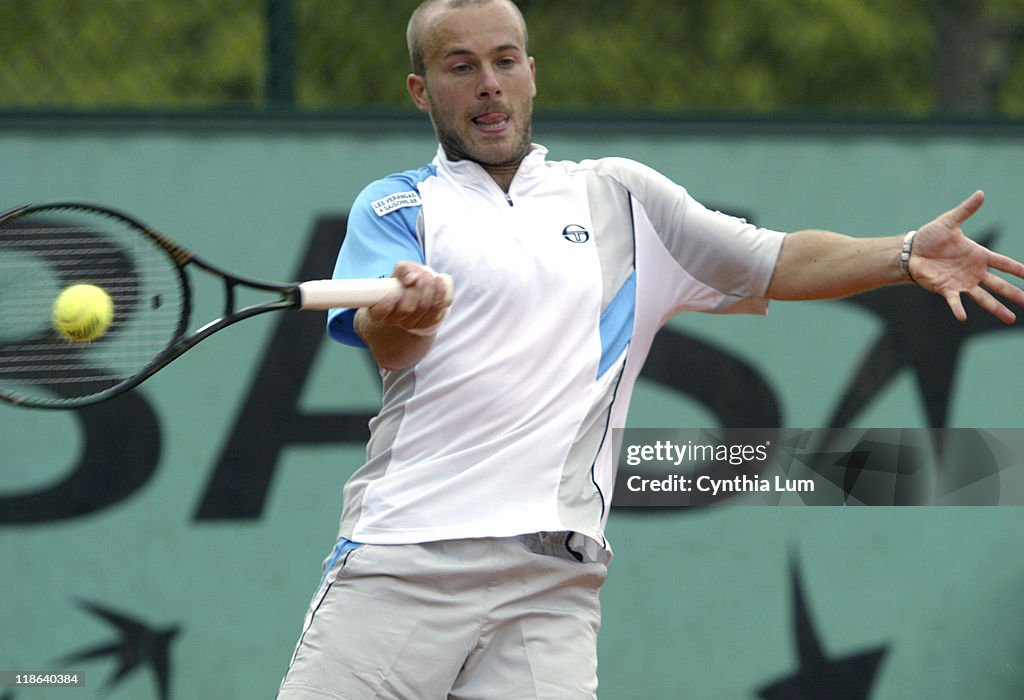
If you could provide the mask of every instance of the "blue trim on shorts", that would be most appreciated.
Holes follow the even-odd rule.
[[[323,585],[328,574],[338,561],[344,557],[349,553],[359,547],[361,543],[354,542],[342,537],[336,543],[331,553],[324,563],[321,578],[314,596],[319,592]]]

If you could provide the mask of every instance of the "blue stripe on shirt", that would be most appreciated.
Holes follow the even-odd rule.
[[[602,346],[602,352],[597,376],[601,377],[612,365],[625,349],[631,340],[634,325],[636,292],[636,274],[635,269],[602,313],[600,319],[600,335]]]
[[[403,206],[380,216],[374,211],[372,203],[398,193],[417,191],[420,183],[436,174],[436,166],[431,165],[390,176],[369,184],[355,200],[349,215],[347,233],[335,265],[333,277],[337,279],[364,278],[380,278],[390,276],[396,263],[403,259],[425,264],[425,253],[417,235],[417,222],[420,206]],[[353,323],[355,309],[331,309],[327,316],[327,327],[330,337],[345,344],[366,347],[355,333]]]

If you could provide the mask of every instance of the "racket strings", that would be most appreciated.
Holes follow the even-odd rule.
[[[180,270],[168,253],[134,226],[97,213],[43,209],[0,225],[0,387],[34,398],[75,399],[102,392],[138,374],[180,334],[188,312],[188,293]],[[92,342],[71,342],[57,333],[52,324],[53,303],[62,290],[74,284],[90,284],[100,287],[111,297],[114,313],[110,327]]]

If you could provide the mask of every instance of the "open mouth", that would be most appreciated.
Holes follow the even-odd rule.
[[[499,131],[505,128],[510,122],[510,118],[507,113],[499,112],[492,112],[480,115],[472,119],[473,123],[479,128],[485,131]]]

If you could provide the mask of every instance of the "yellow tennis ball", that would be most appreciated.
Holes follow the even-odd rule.
[[[73,342],[89,342],[101,336],[111,325],[114,314],[114,305],[108,293],[100,287],[89,284],[78,284],[66,288],[57,298],[53,306],[52,317],[53,326],[62,337]]]

